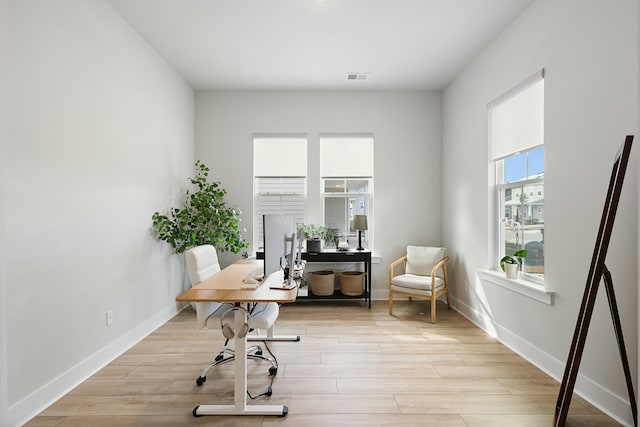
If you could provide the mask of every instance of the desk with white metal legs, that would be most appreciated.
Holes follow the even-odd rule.
[[[267,302],[288,303],[296,301],[297,287],[290,290],[271,289],[265,286],[260,286],[255,289],[241,289],[243,279],[254,270],[259,261],[252,261],[246,260],[231,265],[187,291],[177,297],[176,301],[191,302],[229,302],[237,304],[244,304],[256,302]],[[234,405],[198,405],[193,410],[193,416],[212,415],[266,415],[285,416],[289,412],[286,405],[247,405],[247,341],[299,341],[300,337],[296,336],[278,337],[273,334],[273,328],[269,329],[268,336],[234,337],[234,350],[235,354],[234,367]],[[234,320],[235,330],[240,331],[245,321],[245,314],[240,310],[236,310]]]

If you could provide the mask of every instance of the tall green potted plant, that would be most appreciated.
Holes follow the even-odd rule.
[[[211,244],[220,252],[227,252],[238,253],[249,246],[249,242],[245,241],[243,234],[246,230],[240,226],[241,218],[240,208],[228,206],[224,199],[227,192],[218,181],[208,182],[209,168],[198,160],[195,164],[196,176],[188,179],[195,189],[186,191],[186,199],[181,208],[171,208],[167,216],[156,212],[152,216],[154,230],[158,239],[165,241],[179,254],[192,247],[205,244]]]

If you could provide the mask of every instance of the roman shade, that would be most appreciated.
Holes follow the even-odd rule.
[[[490,141],[492,142],[492,158],[496,160],[543,145],[544,141],[544,69],[536,73],[488,105]]]

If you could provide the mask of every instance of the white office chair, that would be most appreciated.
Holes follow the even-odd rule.
[[[207,303],[196,303],[197,323],[199,329],[206,327],[208,319],[220,312],[220,326],[226,339],[232,339],[235,333],[239,333],[241,337],[251,330],[272,330],[279,313],[279,307],[277,303],[258,303],[247,309],[236,307],[231,304],[224,304],[215,302]],[[192,286],[194,286],[210,277],[221,270],[218,262],[217,251],[212,245],[202,245],[190,249],[185,252],[187,268]],[[234,360],[234,349],[224,348],[218,354],[210,365],[206,367],[196,381],[196,385],[202,385],[206,380],[206,375],[211,368]],[[274,376],[277,372],[277,363],[275,358],[263,355],[262,348],[259,344],[247,348],[247,359],[262,360],[270,362],[269,374]],[[247,313],[246,330],[234,332],[232,326],[233,310],[243,310]]]
[[[216,249],[211,245],[202,245],[190,249],[185,252],[186,265],[192,287],[210,277],[221,270],[218,260]],[[198,303],[192,302],[191,304],[197,315],[197,328],[201,329],[206,327],[207,319],[217,312],[220,312],[232,305],[215,302],[206,302]]]

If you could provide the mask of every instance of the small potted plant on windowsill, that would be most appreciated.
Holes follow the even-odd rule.
[[[505,273],[508,279],[517,279],[523,263],[524,258],[528,255],[528,250],[522,249],[517,251],[512,255],[507,255],[503,257],[500,261],[500,266]]]

